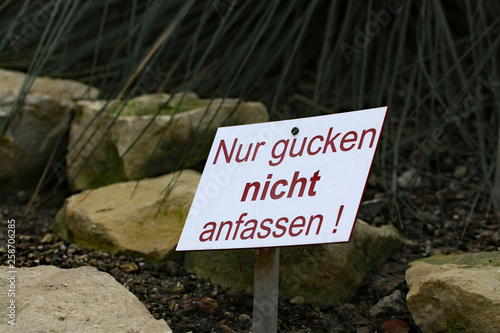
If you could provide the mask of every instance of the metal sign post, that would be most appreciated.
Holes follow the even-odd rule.
[[[279,271],[279,248],[260,248],[255,251],[254,278],[253,324],[253,333],[273,333],[277,332]]]

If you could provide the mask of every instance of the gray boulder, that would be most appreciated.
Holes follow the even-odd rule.
[[[83,101],[79,103],[75,118],[71,125],[70,138],[70,149],[67,158],[69,184],[73,191],[93,188],[121,181],[141,179],[167,173],[178,169],[181,164],[183,168],[190,168],[207,158],[217,128],[223,126],[264,122],[268,120],[268,114],[264,105],[257,102],[247,102],[241,103],[236,99],[214,99],[210,105],[210,100],[199,99],[195,94],[191,93],[182,98],[182,94],[175,95],[160,112],[160,107],[169,99],[170,95],[164,94],[145,95],[131,100],[127,103],[112,101]],[[173,115],[176,108],[179,110]]]
[[[395,251],[401,246],[402,241],[396,229],[392,226],[387,225],[379,228],[371,226],[362,221],[358,220],[349,243],[285,247],[280,249],[280,272],[279,289],[280,295],[291,299],[298,296],[302,297],[305,302],[319,302],[325,304],[331,304],[337,302],[345,302],[354,296],[359,286],[369,271],[380,265]],[[209,251],[185,252],[185,266],[187,270],[193,272],[200,277],[209,279],[213,282],[236,290],[245,289],[249,291],[253,291],[253,268],[254,250],[226,250],[222,251]]]
[[[67,135],[72,111],[75,106],[75,101],[84,98],[96,98],[98,91],[84,84],[73,81],[42,77],[35,80],[18,112],[11,122],[4,136],[0,142],[0,190],[0,196],[11,195],[21,191],[30,191],[35,187],[45,167],[54,148],[58,148],[53,161],[61,161],[67,145]],[[18,98],[19,92],[26,77],[24,73],[0,69],[0,128],[2,128]]]
[[[450,255],[435,255],[431,257],[411,262],[406,274],[406,280],[410,290],[407,295],[407,305],[416,324],[425,332],[466,332],[489,333],[500,332],[500,252],[483,252],[470,254]]]
[[[406,304],[405,295],[402,291],[397,290],[389,295],[384,297],[376,304],[371,308],[370,308],[369,312],[372,317],[377,318],[384,316],[388,316],[401,315],[407,313],[407,308]]]
[[[54,266],[41,266],[30,268],[17,268],[15,275],[15,297],[9,297],[7,291],[11,283],[12,274],[8,273],[9,267],[4,266],[0,268],[0,288],[4,291],[0,295],[0,304],[4,312],[14,299],[14,311],[8,311],[15,317],[5,316],[0,323],[0,331],[5,332],[15,331],[20,332],[51,332],[55,333],[78,332],[141,332],[145,333],[154,332],[173,333],[164,320],[156,320],[137,297],[116,281],[111,275],[99,271],[93,267],[82,267],[74,269],[61,269]],[[14,320],[15,326],[9,324],[5,317],[9,320]]]
[[[176,255],[175,249],[200,179],[200,173],[192,170],[185,170],[180,173],[173,173],[159,177],[114,184],[76,194],[66,199],[64,206],[57,214],[54,230],[59,236],[82,247],[90,248],[115,254],[125,254],[138,256],[154,263],[158,263],[164,260],[175,259]]]

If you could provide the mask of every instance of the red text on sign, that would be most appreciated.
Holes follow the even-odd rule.
[[[337,153],[337,146],[343,152],[348,152],[357,146],[358,150],[363,148],[363,144],[369,133],[370,135],[370,140],[368,148],[372,148],[375,140],[376,132],[375,128],[365,129],[359,134],[355,131],[350,131],[342,135],[342,133],[333,133],[333,127],[330,128],[326,138],[322,135],[318,135],[311,138],[304,137],[300,146],[296,145],[298,141],[295,137],[290,143],[290,139],[283,139],[276,142],[273,147],[271,153],[272,159],[268,161],[270,166],[277,166],[282,162],[287,154],[292,158],[303,155],[305,153],[311,156],[321,153]],[[288,149],[290,144],[290,151]]]
[[[307,196],[315,196],[316,194],[315,188],[316,184],[321,178],[318,170],[308,179],[304,177],[299,177],[300,172],[296,171],[291,181],[290,182],[285,179],[280,179],[274,182],[271,182],[273,174],[268,174],[267,178],[268,180],[264,182],[262,187],[262,183],[257,181],[246,183],[241,199],[242,202],[247,200],[249,193],[252,192],[251,201],[255,201],[259,196],[259,200],[265,200],[268,193],[270,198],[275,200],[281,198],[286,194],[286,198],[291,198],[295,193],[297,197],[302,197],[308,187]],[[309,182],[309,187],[307,186]]]
[[[230,163],[235,152],[236,147],[238,139],[235,138],[232,146],[229,152],[224,139],[221,140],[217,149],[216,155],[212,164],[216,164],[218,158],[221,151],[227,164]],[[243,148],[244,145],[240,143],[236,154],[235,155],[235,161],[239,163],[248,161],[251,153],[252,153],[253,143],[250,143],[246,151]],[[265,142],[257,142],[250,161],[254,161],[256,157],[258,151],[261,146],[265,145]]]
[[[270,166],[276,166],[282,163],[286,156],[293,158],[305,155],[313,156],[318,154],[335,153],[339,151],[343,152],[347,152],[353,149],[372,148],[374,144],[377,133],[375,128],[364,129],[360,132],[354,131],[349,131],[345,133],[337,132],[336,134],[331,126],[325,135],[318,135],[311,137],[303,137],[301,144],[299,139],[282,139],[277,141],[273,146],[271,150],[271,158],[268,162]],[[253,161],[256,159],[259,149],[267,143],[263,141],[259,142],[246,144],[238,143],[238,138],[235,138],[230,148],[224,139],[219,142],[213,164],[216,164],[220,157],[227,163],[231,163],[233,160],[238,163]]]
[[[218,224],[215,222],[208,222],[203,226],[204,231],[200,234],[199,239],[202,242],[224,240],[245,240],[257,238],[264,239],[269,237],[276,238],[280,238],[287,234],[292,237],[296,237],[302,234],[308,236],[313,226],[316,225],[316,230],[315,234],[319,235],[323,220],[323,215],[320,214],[312,215],[307,219],[303,216],[298,216],[292,219],[285,217],[281,217],[275,220],[271,218],[266,218],[259,222],[255,219],[243,220],[249,213],[242,213],[237,221],[223,221]]]

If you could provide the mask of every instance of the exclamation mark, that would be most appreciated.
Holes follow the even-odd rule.
[[[337,219],[335,226],[335,227],[332,233],[336,233],[338,224],[339,224],[339,221],[341,217],[344,207],[344,205],[341,205],[339,211]]]

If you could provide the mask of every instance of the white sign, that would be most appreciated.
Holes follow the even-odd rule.
[[[349,242],[388,109],[381,107],[366,110],[291,120],[219,128],[211,150],[180,239],[176,251],[272,247],[327,243]]]

